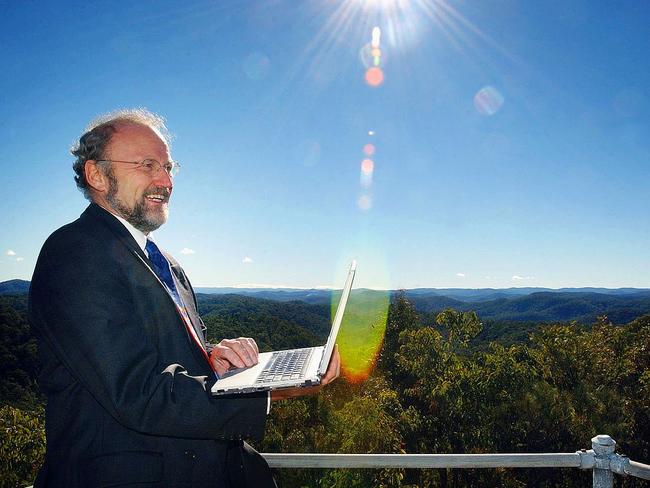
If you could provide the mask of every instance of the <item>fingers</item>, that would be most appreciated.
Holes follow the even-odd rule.
[[[335,345],[332,356],[331,356],[327,371],[321,380],[321,385],[326,385],[334,380],[339,377],[340,373],[340,357],[338,349],[338,345]]]
[[[245,338],[254,349],[256,356],[259,356],[259,349],[257,345],[255,340],[251,338]]]
[[[249,367],[258,363],[259,351],[258,347],[254,340],[250,338],[241,337],[236,339],[224,339],[218,345],[213,348],[210,358],[217,373],[222,374],[232,367],[239,368]]]
[[[230,348],[237,356],[243,364],[237,367],[249,367],[255,365],[258,361],[259,352],[256,342],[251,338],[242,337],[235,339],[226,339],[221,341],[220,345]]]
[[[274,390],[271,393],[271,401],[282,400],[296,397],[315,394],[319,392],[321,388],[339,377],[341,364],[340,360],[340,356],[337,345],[335,345],[326,373],[321,379],[320,385],[309,387]]]
[[[220,376],[226,373],[230,369],[232,365],[228,360],[224,358],[224,347],[220,346],[215,346],[210,354],[210,358],[214,371]]]
[[[241,368],[253,366],[258,363],[259,351],[258,347],[255,341],[250,338],[241,337],[236,339],[224,339],[216,346],[213,349],[210,356],[214,369],[220,376],[232,368]],[[338,345],[335,345],[326,373],[321,379],[321,385],[327,385],[339,377],[341,364]],[[308,394],[312,394],[318,391],[319,387],[314,387],[313,391],[303,388],[292,391],[274,392],[271,399],[279,399]]]

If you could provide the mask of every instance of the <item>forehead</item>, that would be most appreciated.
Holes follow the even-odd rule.
[[[123,157],[133,157],[137,158],[154,157],[161,159],[169,159],[169,148],[160,133],[154,129],[144,125],[129,123],[125,123],[116,126],[116,130],[107,146],[107,150],[111,156],[116,159]]]

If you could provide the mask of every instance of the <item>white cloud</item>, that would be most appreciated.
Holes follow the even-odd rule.
[[[456,276],[463,278],[466,276],[465,273],[459,273],[461,272],[457,273],[456,272]]]
[[[253,259],[250,257],[249,256],[245,256],[242,260],[243,265],[244,264],[248,264],[253,263]]]
[[[24,258],[22,257],[17,257],[16,260],[17,261],[19,262],[24,260]]]
[[[186,255],[194,254],[197,252],[194,250],[186,247],[182,249],[181,249],[180,253]]]
[[[512,277],[512,281],[516,281],[531,280],[535,278],[532,276],[523,276],[515,275],[513,276]]]
[[[8,249],[5,254],[8,256],[15,256],[16,254],[16,252],[10,249]]]

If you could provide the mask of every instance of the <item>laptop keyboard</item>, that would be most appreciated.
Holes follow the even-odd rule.
[[[309,361],[313,348],[307,348],[303,349],[299,349],[274,352],[265,368],[258,377],[255,384],[299,379],[304,373]]]

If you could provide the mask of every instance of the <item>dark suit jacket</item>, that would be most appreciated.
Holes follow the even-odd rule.
[[[59,229],[48,238],[41,251],[31,284],[29,305],[31,322],[39,337],[39,349],[43,367],[39,383],[47,396],[46,419],[47,450],[45,463],[35,487],[83,487],[126,486],[153,487],[228,486],[227,477],[235,478],[242,465],[242,437],[261,437],[264,431],[267,402],[267,393],[224,399],[211,398],[209,391],[216,378],[205,356],[191,338],[171,298],[148,266],[148,259],[127,230],[116,218],[97,205],[91,204],[77,220]],[[170,258],[173,274],[193,324],[202,338],[193,289],[182,269]]]

